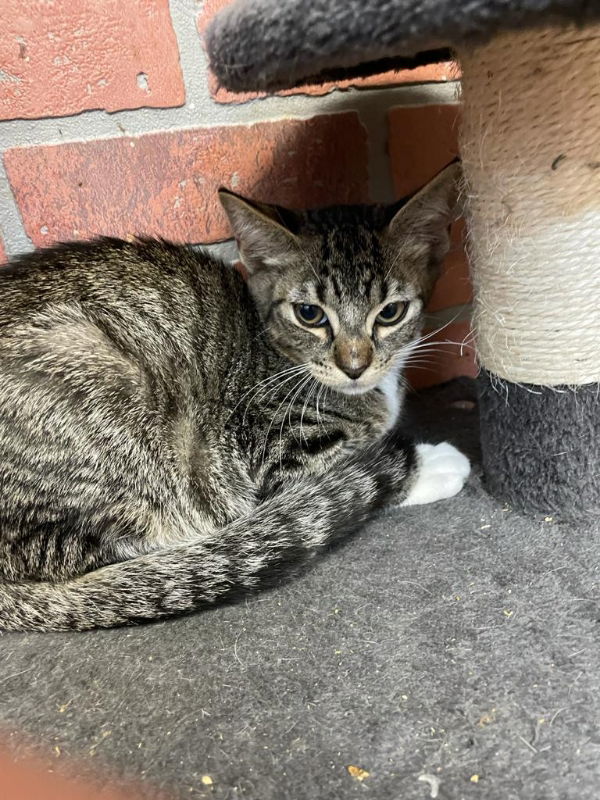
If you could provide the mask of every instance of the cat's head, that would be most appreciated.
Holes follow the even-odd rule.
[[[219,194],[237,240],[240,257],[249,274],[248,284],[273,346],[294,364],[303,364],[319,382],[347,394],[363,393],[377,386],[388,372],[401,366],[421,328],[423,311],[449,246],[449,227],[454,218],[460,171],[459,163],[452,163],[414,196],[390,206],[336,206],[317,210],[300,212],[250,201],[222,188]]]

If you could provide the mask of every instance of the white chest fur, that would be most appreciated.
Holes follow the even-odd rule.
[[[389,430],[394,426],[398,419],[400,413],[404,392],[399,380],[398,371],[394,370],[387,374],[378,387],[384,396],[388,411],[388,418],[385,430]]]

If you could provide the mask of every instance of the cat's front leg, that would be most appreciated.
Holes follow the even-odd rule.
[[[447,441],[436,445],[430,444],[419,444],[415,445],[416,455],[416,461],[412,477],[413,481],[407,494],[399,505],[406,506],[425,504],[454,496],[461,490],[470,473],[470,463],[466,456]]]

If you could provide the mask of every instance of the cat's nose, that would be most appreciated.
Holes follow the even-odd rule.
[[[355,380],[359,378],[364,372],[367,368],[368,364],[363,364],[356,367],[345,366],[341,368],[347,376]]]
[[[373,357],[373,351],[371,343],[368,339],[349,338],[339,337],[335,344],[334,351],[334,360],[338,368],[353,380],[358,379],[371,364]]]

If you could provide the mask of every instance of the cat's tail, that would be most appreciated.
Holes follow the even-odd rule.
[[[303,562],[320,549],[357,529],[395,492],[399,496],[408,490],[415,456],[413,448],[390,440],[364,452],[361,456],[342,463],[333,472],[321,477],[305,477],[293,485],[287,485],[257,506],[251,515],[237,520],[197,543],[176,546],[105,567],[61,583],[0,583],[0,630],[78,630],[119,625],[163,618],[192,611],[269,583],[292,565]]]

